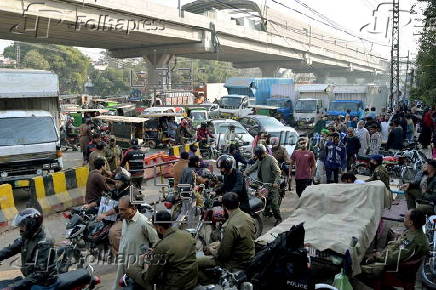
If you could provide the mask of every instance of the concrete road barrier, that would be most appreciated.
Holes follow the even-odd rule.
[[[15,216],[18,212],[16,208],[15,203],[12,186],[9,184],[2,184],[4,185],[0,185],[0,226],[8,226],[10,221],[12,221]]]
[[[32,198],[40,207],[45,215],[56,212],[60,212],[72,207],[84,204],[84,198],[86,191],[86,187],[89,171],[88,167],[79,167],[60,172],[54,173],[41,177],[36,177],[31,180],[30,185],[30,190]]]
[[[185,151],[188,152],[190,151],[190,146],[191,144],[184,144],[186,145],[181,145],[171,146],[169,149],[169,155],[171,156],[175,156],[180,157],[181,152]],[[193,144],[191,145],[196,145],[199,149],[199,145],[197,141],[196,143],[191,143]],[[196,153],[196,155],[200,156],[200,150],[198,149]]]

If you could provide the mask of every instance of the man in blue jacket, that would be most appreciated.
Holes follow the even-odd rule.
[[[346,149],[344,145],[340,141],[340,137],[338,133],[331,134],[332,140],[326,144],[326,154],[324,163],[327,177],[327,183],[338,183],[338,177],[340,169],[345,170],[346,168],[347,162],[346,155]]]

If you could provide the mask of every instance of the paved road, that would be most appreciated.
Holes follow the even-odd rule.
[[[61,213],[57,213],[49,216],[45,218],[44,223],[45,227],[48,232],[54,239],[56,243],[61,244],[65,239],[65,227],[66,221]],[[116,267],[113,265],[103,265],[95,265],[96,273],[102,278],[102,283],[99,287],[99,289],[109,289],[112,287],[115,276]],[[18,256],[4,261],[2,265],[0,265],[0,280],[5,279],[12,278],[20,274],[18,267],[20,260]],[[159,187],[153,185],[153,181],[149,180],[142,188],[146,195],[146,202],[150,203],[158,201],[161,195]],[[83,165],[82,164],[81,152],[64,152],[64,168],[75,167]],[[294,209],[298,199],[295,193],[288,193],[282,204],[282,208],[283,218],[287,218],[292,210]],[[16,229],[2,233],[0,238],[1,242],[0,248],[1,247],[10,243],[19,235],[18,230]],[[27,193],[23,191],[16,194],[19,209],[24,208],[28,197]],[[274,219],[266,219],[264,222],[264,233],[273,227]],[[163,207],[161,203],[159,203],[156,209],[162,209]],[[162,150],[148,152],[151,154]]]

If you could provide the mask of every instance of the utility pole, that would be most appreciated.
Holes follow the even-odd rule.
[[[20,43],[18,42],[14,42],[15,46],[16,58],[16,67],[17,69],[20,68],[21,58]]]
[[[391,100],[390,106],[392,110],[394,105],[398,105],[399,97],[400,93],[399,86],[399,77],[400,79],[399,70],[400,63],[399,58],[399,40],[400,36],[399,27],[399,0],[393,0],[393,7],[392,30],[392,34],[391,57],[391,82],[390,86]]]
[[[404,84],[404,90],[403,97],[406,98],[407,94],[408,77],[409,69],[409,50],[407,55],[406,70],[406,74]]]

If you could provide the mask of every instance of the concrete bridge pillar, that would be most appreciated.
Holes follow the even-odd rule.
[[[171,73],[169,70],[169,61],[175,56],[172,54],[156,54],[156,53],[152,55],[147,55],[146,58],[148,60],[147,73],[148,71],[147,83],[147,87],[155,89],[164,88],[171,88]]]
[[[278,64],[270,64],[266,63],[268,64],[263,64],[258,67],[260,68],[262,75],[262,77],[276,77],[278,76],[278,72],[280,68],[280,65]]]

